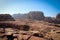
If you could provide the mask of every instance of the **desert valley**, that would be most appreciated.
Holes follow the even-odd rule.
[[[12,16],[8,14],[0,14],[0,40],[60,40],[60,19],[59,18],[60,18],[60,14],[56,18],[55,17],[46,17],[44,16],[43,12],[36,11],[37,12],[33,11],[28,13],[28,14],[22,14],[22,16],[20,16],[18,15],[18,16],[16,16],[17,14],[13,15]],[[21,15],[21,14],[20,14]],[[57,19],[58,18],[58,19]]]

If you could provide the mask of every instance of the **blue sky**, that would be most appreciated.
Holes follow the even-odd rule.
[[[0,14],[7,14],[5,13],[13,15],[11,14],[21,13],[23,13],[21,14],[27,13],[31,11],[40,11],[44,12],[44,15],[47,16],[52,16],[53,17],[57,15],[58,12],[59,14],[60,10],[60,0],[0,0]]]

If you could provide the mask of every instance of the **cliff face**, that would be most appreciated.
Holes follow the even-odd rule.
[[[30,19],[41,20],[45,19],[44,18],[44,16],[43,12],[37,11],[33,11],[29,12],[27,17]]]
[[[14,19],[11,15],[7,14],[0,14],[0,21],[14,21]]]
[[[40,11],[32,11],[26,14],[17,14],[11,15],[16,19],[28,19],[39,20],[43,20],[44,18],[44,13]]]

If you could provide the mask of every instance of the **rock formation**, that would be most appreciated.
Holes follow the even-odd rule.
[[[14,21],[14,19],[11,15],[7,14],[0,14],[0,21]]]
[[[32,19],[35,20],[33,19],[38,20],[43,20],[44,19],[44,15],[43,12],[39,11],[33,11],[29,12],[27,16],[28,16],[29,19]]]

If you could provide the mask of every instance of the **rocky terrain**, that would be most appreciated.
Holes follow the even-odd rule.
[[[10,24],[14,24],[12,28],[9,27],[10,29],[6,28],[6,33],[9,34],[10,31],[10,35],[11,33],[15,33],[17,29],[18,30],[17,34],[18,33],[17,36],[19,40],[27,40],[28,39],[28,40],[60,40],[60,24],[49,23],[44,21],[37,21],[37,20],[34,20],[34,21],[33,20],[19,20],[17,21],[17,20],[12,22],[12,21],[6,21],[6,22],[4,22],[4,23],[9,23],[9,26]],[[29,29],[28,30],[26,30],[27,27],[29,27]],[[0,23],[3,23],[3,22],[0,22]],[[26,25],[26,28],[25,28],[25,25]],[[3,40],[2,38],[1,40]],[[6,38],[6,37],[3,37]],[[16,27],[18,27],[16,28]],[[12,26],[12,25],[11,26]],[[17,25],[18,25],[18,26]],[[12,31],[12,32],[11,32]],[[29,38],[30,37],[30,38]],[[4,39],[5,40],[5,39]]]
[[[15,15],[14,18],[11,15],[8,14],[0,14],[0,40],[60,40],[60,13],[58,13],[56,17],[46,17],[44,16],[43,12],[39,12],[39,11],[37,11],[35,12],[34,10],[33,12],[29,12],[28,14],[26,14],[23,16],[22,14],[21,17],[17,15],[17,17],[16,17],[16,14]],[[19,18],[17,18],[18,16]],[[15,17],[16,17],[16,18]],[[22,18],[22,19],[21,18]]]

